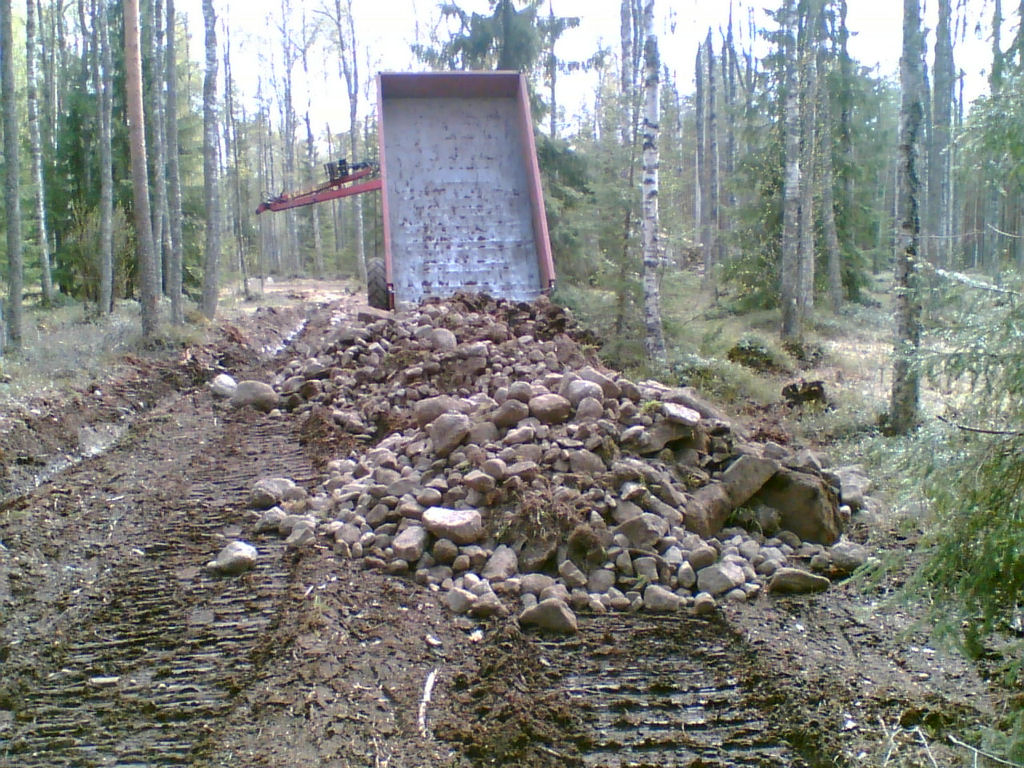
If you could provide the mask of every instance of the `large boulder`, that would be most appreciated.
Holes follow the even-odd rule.
[[[573,407],[569,400],[557,394],[549,393],[531,398],[528,405],[531,414],[544,424],[559,424],[564,422],[572,415]]]
[[[798,594],[819,592],[827,590],[832,584],[828,578],[799,569],[787,567],[783,567],[776,570],[768,584],[768,592],[783,594]]]
[[[740,456],[718,477],[718,481],[701,487],[693,495],[686,507],[686,528],[706,538],[716,535],[721,529],[729,516],[735,509],[747,503],[781,468],[777,461],[744,454]]]
[[[843,529],[843,520],[840,514],[837,496],[831,487],[818,475],[781,467],[774,475],[753,497],[754,501],[776,509],[779,513],[779,523],[782,529],[792,531],[802,540],[830,546],[839,539]]]

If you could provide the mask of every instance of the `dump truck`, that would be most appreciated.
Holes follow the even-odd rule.
[[[530,301],[554,288],[555,278],[525,77],[516,72],[444,72],[440,73],[381,73],[377,76],[379,163],[348,164],[345,160],[327,164],[328,181],[313,189],[265,200],[256,213],[282,210],[369,192],[380,191],[384,257],[367,262],[368,302],[376,308],[391,309],[466,290],[519,301]]]

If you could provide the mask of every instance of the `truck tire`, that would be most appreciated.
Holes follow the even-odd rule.
[[[373,308],[386,310],[390,309],[386,269],[384,259],[370,259],[367,263],[367,285],[368,303]]]

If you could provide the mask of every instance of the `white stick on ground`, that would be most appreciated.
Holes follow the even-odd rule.
[[[437,668],[434,668],[427,676],[424,687],[423,695],[419,706],[418,721],[420,733],[423,738],[429,738],[430,734],[427,728],[426,723],[427,708],[430,702],[436,678]]]

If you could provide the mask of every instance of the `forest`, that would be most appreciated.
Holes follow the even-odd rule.
[[[885,392],[875,401],[844,392],[798,427],[813,439],[866,465],[921,533],[919,560],[892,599],[914,600],[940,637],[982,668],[1000,694],[1000,718],[975,741],[1002,764],[1024,763],[1022,600],[1024,585],[1024,300],[1024,3],[903,0],[898,76],[852,58],[847,0],[776,0],[754,9],[722,3],[722,18],[694,48],[685,73],[663,65],[663,51],[679,45],[663,16],[669,0],[620,0],[618,40],[571,59],[559,53],[580,18],[558,15],[556,0],[446,0],[429,9],[409,52],[420,70],[514,70],[526,75],[558,284],[552,297],[594,331],[603,361],[619,370],[697,389],[739,408],[760,396],[747,368],[800,375],[827,356],[826,342],[869,332],[883,352],[872,370]],[[191,18],[172,0],[1,0],[0,15],[4,204],[0,213],[0,371],[16,372],[32,328],[57,311],[74,308],[83,323],[99,323],[125,304],[138,308],[139,349],[154,348],[186,327],[211,322],[228,292],[256,302],[268,281],[302,278],[367,280],[367,264],[384,247],[379,199],[372,194],[260,216],[256,207],[273,196],[322,185],[328,161],[379,161],[374,55],[356,0],[281,1],[266,18],[266,40],[239,38],[226,2],[202,0],[201,17]],[[858,574],[866,583],[905,561],[883,557]],[[967,39],[984,42],[985,63],[958,59]],[[341,126],[322,122],[324,98],[344,105]],[[985,72],[978,97],[964,99],[971,69]],[[580,82],[594,84],[580,106],[575,101]]]

